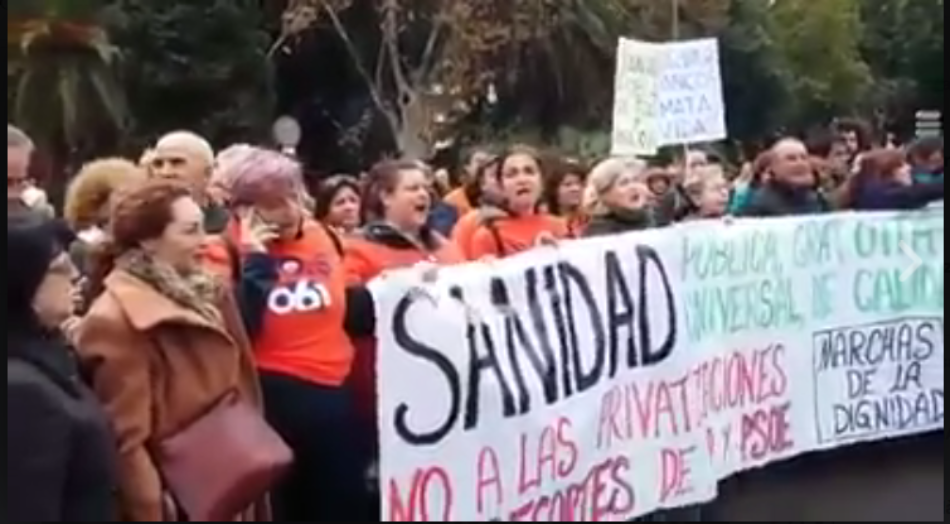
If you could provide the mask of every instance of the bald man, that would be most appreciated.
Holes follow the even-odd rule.
[[[771,157],[766,182],[755,190],[748,205],[739,211],[739,215],[745,217],[774,217],[795,216],[824,213],[830,211],[830,206],[818,188],[818,177],[805,143],[795,138],[785,138],[777,142],[770,150]]]
[[[208,233],[216,234],[222,232],[227,226],[230,216],[226,209],[209,197],[209,186],[215,163],[215,151],[208,141],[195,133],[184,131],[176,131],[163,136],[151,151],[148,161],[150,174],[155,177],[181,181],[189,186],[195,199],[202,205],[205,213],[205,228]]]

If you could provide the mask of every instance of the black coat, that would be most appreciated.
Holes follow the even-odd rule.
[[[652,213],[647,210],[640,210],[624,213],[614,213],[593,217],[588,224],[583,234],[583,238],[599,237],[604,236],[615,235],[649,229],[655,225],[655,221]]]
[[[742,218],[767,218],[801,216],[830,212],[831,207],[825,197],[816,190],[809,188],[792,188],[773,182],[764,185],[754,190],[748,205],[737,214]]]
[[[116,520],[117,448],[108,420],[91,392],[81,383],[76,363],[67,347],[57,336],[40,330],[10,326],[8,330],[7,363],[8,384],[7,407],[7,520],[14,522],[100,522]]]

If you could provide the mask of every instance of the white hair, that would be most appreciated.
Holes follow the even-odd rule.
[[[14,148],[15,149],[27,149],[32,150],[34,147],[34,143],[30,137],[23,131],[15,126],[8,124],[8,149]]]
[[[626,173],[633,173],[638,176],[645,174],[648,167],[647,163],[635,157],[613,157],[600,162],[593,168],[588,176],[584,199],[584,208],[591,216],[604,215],[607,211],[602,199],[616,184],[620,177]]]
[[[214,165],[215,159],[215,153],[214,149],[208,140],[190,131],[175,131],[164,136],[157,142],[154,149],[157,153],[164,149],[176,149],[186,151],[197,156],[202,160],[206,162],[208,166]]]

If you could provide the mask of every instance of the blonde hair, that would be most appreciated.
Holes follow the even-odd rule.
[[[610,212],[603,200],[603,196],[611,191],[621,176],[632,171],[638,178],[647,172],[647,163],[635,157],[614,157],[600,162],[592,169],[587,178],[587,184],[584,197],[583,210],[590,216],[601,216]]]
[[[120,189],[146,180],[147,176],[144,170],[129,160],[121,158],[108,158],[86,163],[68,187],[64,207],[64,218],[74,230],[81,230],[98,224],[116,192]]]
[[[695,169],[691,172],[684,182],[683,187],[684,192],[694,203],[698,203],[709,186],[713,182],[726,182],[726,175],[724,169],[718,165],[712,164]]]

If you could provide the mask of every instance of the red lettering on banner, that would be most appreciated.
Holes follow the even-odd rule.
[[[453,500],[454,495],[451,481],[447,472],[442,467],[433,467],[426,470],[417,470],[413,476],[409,493],[409,499],[406,500],[396,480],[390,478],[389,487],[390,511],[389,522],[446,522],[451,520]],[[430,494],[435,489],[442,489],[442,503],[441,512],[431,511],[430,506]]]
[[[727,424],[723,427],[707,426],[706,431],[706,438],[707,450],[711,458],[715,459],[726,460],[732,441],[733,428],[732,424]]]
[[[479,514],[484,514],[486,510],[485,498],[487,489],[494,488],[494,498],[498,508],[502,507],[504,501],[503,486],[499,462],[496,452],[490,447],[485,447],[480,454],[478,463],[477,496],[477,506]]]
[[[759,409],[742,417],[742,442],[741,446],[743,462],[758,462],[771,457],[777,457],[794,447],[790,426],[790,414],[791,402],[768,409]]]
[[[628,479],[631,472],[631,465],[628,459],[623,456],[607,461],[594,467],[580,483],[573,484],[550,495],[546,495],[530,500],[509,514],[509,521],[520,522],[555,522],[559,521],[578,522],[591,522],[612,521],[629,516],[634,511],[636,499],[634,490]]]
[[[666,503],[675,498],[683,497],[693,492],[692,471],[689,466],[689,460],[696,451],[696,446],[690,446],[685,448],[675,449],[666,448],[661,451],[661,502]]]
[[[545,481],[556,481],[570,476],[575,470],[579,457],[579,448],[570,435],[572,427],[571,422],[566,418],[561,417],[555,425],[545,427],[537,441],[537,447],[533,448],[528,434],[522,434],[520,441],[520,467],[518,487],[518,495],[524,495],[530,491],[541,487]]]
[[[622,388],[612,388],[605,395],[601,403],[600,417],[598,426],[597,449],[609,449],[613,444],[615,439],[619,441],[626,440],[623,431],[621,427],[622,419],[620,412],[626,405],[629,409],[630,403],[623,402],[621,398],[622,393]],[[629,435],[633,432],[629,429],[630,419],[628,415],[627,420],[628,429],[626,434]]]
[[[637,381],[626,385],[618,385],[606,392],[601,404],[598,433],[598,449],[609,449],[617,444],[635,440],[659,440],[690,433],[703,426],[703,422],[712,416],[728,411],[743,412],[784,398],[788,389],[788,378],[784,368],[785,347],[781,345],[771,345],[762,349],[751,351],[738,351],[711,359],[680,376],[670,380]],[[720,440],[720,435],[707,436],[710,449]]]

